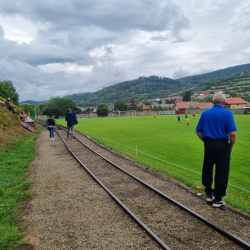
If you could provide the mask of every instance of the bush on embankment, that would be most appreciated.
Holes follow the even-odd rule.
[[[13,114],[5,108],[0,107],[0,182],[0,249],[12,249],[18,244],[18,240],[24,236],[23,230],[15,225],[17,218],[21,213],[21,210],[18,203],[24,199],[31,197],[32,193],[28,189],[31,184],[32,183],[27,181],[27,167],[33,159],[35,150],[35,140],[39,135],[38,133],[34,134],[24,128],[20,124],[20,120],[18,116]]]

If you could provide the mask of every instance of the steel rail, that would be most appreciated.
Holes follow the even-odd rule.
[[[229,238],[240,245],[246,248],[246,249],[250,249],[250,244],[241,239],[222,228],[210,221],[206,219],[202,216],[188,208],[161,192],[138,178],[120,167],[103,156],[96,152],[88,146],[75,136],[74,136],[76,139],[91,151],[115,167],[122,171],[136,180],[153,191],[182,209],[200,220],[206,224],[210,226],[228,238]],[[74,155],[79,162],[81,162],[80,161],[68,147],[66,146],[70,152]],[[56,131],[60,136],[64,142],[65,143],[64,139],[61,137],[60,133]],[[92,176],[92,173],[83,165],[85,169],[91,173]],[[117,198],[122,205],[126,206],[121,202],[121,201]],[[61,126],[64,131],[66,129],[65,128]],[[127,209],[132,213],[128,208]],[[99,184],[102,185],[104,184]]]
[[[250,249],[250,244],[246,242],[240,238],[232,234],[219,226],[208,220],[202,216],[190,209],[158,190],[138,178],[120,167],[103,156],[96,152],[83,142],[75,136],[74,136],[76,139],[91,151],[96,154],[109,163],[115,167],[122,171],[136,180],[162,197],[166,199],[182,209],[200,220],[206,224],[210,226],[228,238],[229,238],[240,245],[247,248],[248,249]]]
[[[80,164],[91,176],[112,198],[131,216],[152,238],[161,246],[164,248],[162,249],[171,250],[157,235],[146,226],[143,222],[122,203],[106,186],[90,171],[70,149],[65,141],[61,135],[58,131],[56,131],[64,143],[68,150],[75,158]]]

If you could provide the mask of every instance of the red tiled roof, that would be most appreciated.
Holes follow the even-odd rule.
[[[178,102],[176,104],[178,109],[186,109],[190,107],[188,103]]]
[[[181,103],[199,103],[199,101],[184,101]]]
[[[213,107],[213,103],[212,102],[204,103],[206,102],[202,103],[202,102],[198,105],[201,106]]]
[[[226,98],[225,103],[228,104],[247,104],[248,102],[241,98]]]
[[[152,109],[148,106],[142,103],[140,103],[136,106],[143,106],[143,110],[149,110]]]

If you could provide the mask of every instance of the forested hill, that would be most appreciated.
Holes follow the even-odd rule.
[[[133,93],[135,98],[139,101],[146,99],[165,97],[170,94],[177,91],[181,90],[181,85],[180,81],[171,79],[166,77],[151,76],[149,77],[139,77],[138,79],[129,81],[122,82],[108,87],[104,87],[103,89],[88,95],[85,95],[81,100],[77,100],[71,96],[75,100],[76,100],[78,105],[83,107],[92,106],[97,106],[98,104],[103,102],[108,104],[114,102],[120,98],[124,98],[127,102]]]
[[[229,76],[236,73],[242,72],[246,72],[250,70],[250,64],[243,64],[245,65],[240,65],[203,74],[185,77],[175,80],[165,77],[154,76],[144,77],[140,77],[134,80],[122,82],[108,87],[104,87],[103,89],[93,93],[86,93],[74,95],[70,95],[69,97],[76,101],[79,106],[87,107],[88,106],[97,106],[98,104],[103,102],[108,104],[122,98],[128,101],[132,93],[134,94],[135,98],[139,101],[146,99],[160,98],[168,96],[172,94],[182,94],[183,90],[186,90],[197,86],[198,88],[200,82],[202,81],[225,76]]]
[[[183,84],[191,83],[192,84],[199,84],[200,81],[213,79],[214,78],[225,76],[227,75],[228,76],[232,74],[237,73],[248,71],[250,70],[250,64],[242,64],[244,65],[239,65],[211,72],[203,74],[191,76],[189,76],[177,79],[178,80]]]
[[[71,95],[67,95],[67,97],[71,97],[80,107],[93,107],[103,102],[108,104],[113,103],[120,98],[124,98],[127,102],[133,93],[138,102],[146,99],[163,98],[172,95],[182,95],[183,91],[190,89],[194,92],[199,91],[213,90],[215,87],[223,89],[224,88],[235,90],[237,89],[232,87],[237,82],[238,86],[244,84],[245,90],[249,83],[243,82],[242,77],[249,77],[250,64],[244,64],[203,74],[185,77],[175,80],[165,77],[154,76],[144,77],[140,77],[134,80],[122,82],[108,87],[104,87],[103,89],[93,93],[80,93]],[[36,105],[44,102],[24,101],[27,103],[33,103]],[[225,84],[230,85],[226,87]]]
[[[45,101],[35,101],[31,100],[28,100],[20,102],[20,104],[26,103],[33,104],[36,106],[42,103],[47,102]]]
[[[70,95],[65,96],[68,97],[70,97],[77,102],[84,99],[85,98],[92,94],[93,93],[87,92],[86,93],[82,93]]]

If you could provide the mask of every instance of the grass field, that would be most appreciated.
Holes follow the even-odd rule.
[[[18,202],[28,198],[32,197],[32,192],[28,190],[29,186],[33,183],[26,181],[27,176],[26,175],[28,165],[33,159],[35,151],[35,141],[39,134],[31,134],[23,139],[19,140],[14,143],[10,144],[6,147],[0,147],[0,218],[0,249],[13,249],[16,244],[18,244],[19,239],[25,236],[24,229],[20,228],[15,225],[16,220],[18,216],[22,212],[19,207]]]
[[[194,120],[190,115],[191,128],[187,128],[183,114],[181,118],[182,123],[178,123],[176,115],[162,115],[155,118],[153,116],[133,117],[78,119],[79,123],[75,129],[80,131],[108,147],[124,155],[128,156],[141,164],[151,168],[168,176],[171,176],[196,189],[197,184],[201,184],[201,175],[204,151],[203,144],[194,132],[199,119],[199,114]],[[250,131],[249,127],[250,119],[250,115],[234,115],[237,128],[237,141],[234,148],[231,163],[231,167],[229,180],[228,193],[226,197],[224,197],[227,202],[240,209],[250,214],[250,162],[249,158],[250,142]],[[136,156],[136,145],[138,151]],[[60,120],[63,124],[66,121]]]

